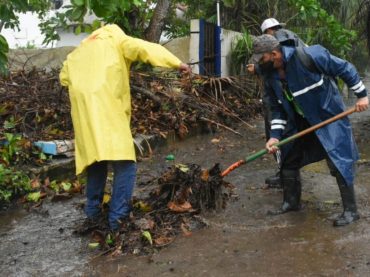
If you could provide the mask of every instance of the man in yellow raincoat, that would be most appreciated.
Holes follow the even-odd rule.
[[[75,135],[76,163],[76,175],[87,170],[87,186],[86,190],[87,200],[85,211],[88,221],[93,222],[99,218],[101,213],[100,206],[102,202],[107,175],[108,162],[112,164],[114,175],[112,190],[112,196],[108,215],[109,225],[112,231],[117,231],[122,220],[129,215],[131,198],[136,176],[136,160],[133,139],[130,129],[131,105],[129,78],[130,67],[133,61],[139,61],[156,66],[178,69],[185,73],[190,73],[190,67],[160,45],[128,36],[116,25],[107,25],[95,31],[88,37],[72,52],[68,55],[60,74],[61,85],[68,87],[71,106],[71,112]]]

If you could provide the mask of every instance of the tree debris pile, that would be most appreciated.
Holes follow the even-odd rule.
[[[157,71],[153,70],[146,72],[132,71],[131,76],[132,104],[132,128],[133,134],[155,134],[165,136],[174,129],[178,135],[184,136],[190,128],[202,121],[217,126],[218,123],[228,125],[237,122],[242,122],[254,116],[261,111],[261,106],[256,96],[255,89],[255,81],[251,79],[222,78],[206,77],[193,74],[189,77],[180,77],[173,71]],[[11,73],[9,77],[0,79],[0,133],[18,133],[32,141],[41,140],[60,140],[73,138],[73,130],[70,115],[70,104],[66,90],[60,86],[57,70],[49,72],[35,69],[31,71],[19,71]]]
[[[258,98],[255,80],[244,76],[243,78],[229,77],[220,78],[214,77],[209,77],[193,74],[189,77],[180,78],[172,72],[161,71],[159,72],[153,71],[149,73],[133,72],[131,74],[131,88],[135,101],[133,101],[132,124],[133,133],[148,134],[158,134],[164,136],[171,130],[175,130],[176,134],[181,138],[185,136],[191,128],[202,123],[210,126],[211,128],[223,126],[230,130],[233,124],[238,123],[242,123],[249,127],[251,126],[246,122],[257,115],[261,113],[261,104]]]
[[[0,77],[0,133],[15,133],[22,134],[22,136],[31,140],[41,140],[68,139],[73,137],[72,124],[70,116],[70,107],[68,95],[64,89],[60,86],[58,74],[56,70],[48,73],[44,71],[36,70],[30,71],[20,71],[10,74],[8,78]]]
[[[177,236],[181,234],[189,236],[193,230],[201,228],[207,225],[207,224],[200,214],[203,211],[218,210],[224,208],[228,199],[232,196],[233,187],[224,181],[220,175],[221,171],[218,163],[209,170],[201,169],[200,166],[193,164],[179,164],[168,168],[159,178],[155,178],[139,185],[150,189],[149,193],[142,198],[135,199],[133,203],[133,215],[123,223],[120,232],[115,234],[110,234],[108,225],[103,223],[97,224],[95,228],[79,229],[89,231],[84,233],[91,233],[92,239],[91,245],[99,247],[101,253],[124,254],[130,253],[137,254],[147,254],[151,253],[156,249],[167,245],[174,241]]]

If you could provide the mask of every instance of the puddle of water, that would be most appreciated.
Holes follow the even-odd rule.
[[[85,265],[88,261],[84,248],[84,243],[83,239],[72,236],[72,226],[76,220],[81,220],[81,212],[77,210],[74,206],[79,200],[77,198],[66,203],[59,203],[47,204],[37,213],[34,212],[28,213],[21,209],[11,212],[11,214],[4,214],[0,215],[0,231],[1,243],[0,260],[1,276],[71,276],[76,272],[82,272]]]

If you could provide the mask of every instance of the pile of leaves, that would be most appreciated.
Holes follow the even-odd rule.
[[[178,164],[168,168],[162,175],[139,185],[150,191],[143,198],[133,200],[133,215],[124,221],[119,233],[113,234],[109,233],[109,228],[105,220],[93,227],[89,226],[80,226],[77,232],[84,235],[91,234],[92,241],[89,245],[93,248],[98,247],[103,255],[109,252],[114,255],[123,253],[146,254],[152,253],[155,249],[168,245],[173,242],[176,237],[181,234],[189,236],[193,230],[201,228],[208,225],[199,213],[203,211],[220,210],[225,207],[227,201],[232,194],[233,187],[222,179],[220,168],[218,164],[209,170],[203,169],[197,164]]]
[[[182,136],[186,134],[190,128],[202,121],[216,125],[218,123],[228,125],[237,122],[243,122],[259,113],[261,108],[255,92],[255,80],[247,79],[205,77],[194,74],[190,77],[179,77],[175,71],[151,71],[144,72],[132,71],[131,76],[132,104],[132,128],[133,134],[155,134],[166,136],[169,131],[175,130],[178,135]],[[57,70],[48,72],[35,69],[29,72],[21,71],[11,73],[7,78],[0,77],[0,133],[17,133],[32,141],[40,140],[73,139],[73,129],[70,114],[70,104],[67,91],[60,85]]]
[[[258,96],[258,92],[255,80],[246,76],[238,77],[226,77],[222,78],[202,76],[194,74],[193,75],[180,78],[174,72],[152,71],[150,73],[132,72],[131,77],[131,89],[134,96],[132,118],[132,125],[133,133],[148,134],[158,134],[164,136],[170,131],[174,130],[178,136],[183,137],[187,134],[192,127],[202,124],[206,124],[215,127],[224,127],[230,130],[235,123],[242,123],[249,127],[251,126],[246,122],[261,112],[261,106]]]
[[[202,76],[195,74],[188,76],[180,76],[177,71],[148,69],[148,70],[132,70],[130,80],[132,99],[132,113],[131,128],[134,136],[139,134],[154,135],[165,137],[173,132],[181,138],[185,137],[190,131],[200,126],[210,130],[221,127],[237,133],[233,128],[234,124],[239,123],[249,126],[248,120],[261,112],[261,107],[256,90],[255,80],[245,76],[237,78],[233,77],[222,78]],[[6,182],[0,183],[0,201],[7,201],[20,192],[29,192],[29,178],[19,170],[22,166],[35,165],[42,165],[51,160],[32,144],[35,140],[66,140],[74,138],[73,128],[70,113],[70,103],[67,90],[60,85],[58,70],[49,71],[34,69],[30,71],[22,70],[10,73],[7,77],[0,77],[0,164],[4,165],[0,170],[0,174]]]
[[[41,207],[45,199],[49,201],[54,202],[66,200],[72,198],[76,194],[83,194],[84,185],[77,179],[73,180],[68,180],[60,181],[54,180],[50,181],[50,179],[46,177],[43,181],[39,178],[33,178],[30,183],[30,192],[21,198],[19,202],[22,203],[27,210],[31,210],[35,208]]]
[[[68,95],[64,89],[59,85],[58,71],[47,72],[37,69],[30,71],[20,71],[12,73],[6,78],[0,77],[0,133],[15,133],[20,134],[24,137],[33,141],[38,140],[68,139],[73,137],[73,130],[70,115],[70,107]]]

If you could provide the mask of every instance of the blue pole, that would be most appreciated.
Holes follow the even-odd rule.
[[[219,26],[215,26],[215,65],[215,76],[221,77],[221,27]]]
[[[204,19],[200,19],[199,22],[199,73],[202,75],[206,74],[205,73],[204,60],[204,56],[205,38],[205,21]]]

